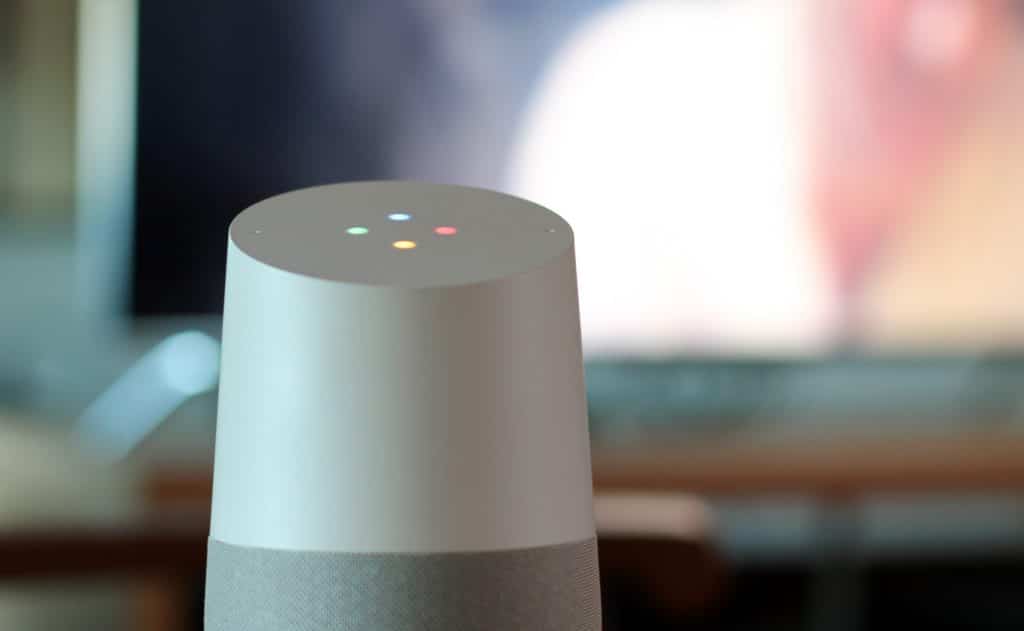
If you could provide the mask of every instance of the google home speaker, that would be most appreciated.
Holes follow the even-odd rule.
[[[521,199],[478,189],[409,182],[359,182],[304,189],[264,200],[241,213],[230,226],[205,619],[207,631],[472,631],[594,631],[602,626],[572,229],[552,211]]]

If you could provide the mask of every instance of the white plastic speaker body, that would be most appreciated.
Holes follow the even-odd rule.
[[[517,198],[476,189],[407,182],[364,182],[305,189],[265,200],[242,212],[230,226],[206,611],[207,630],[279,631],[301,629],[592,631],[601,627],[590,467],[572,234],[568,225],[551,211]]]

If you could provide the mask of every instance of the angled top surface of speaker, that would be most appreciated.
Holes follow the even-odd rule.
[[[525,200],[477,189],[409,182],[359,182],[305,189],[262,201],[240,214],[230,226],[207,602],[207,628],[442,629],[596,629],[600,626],[589,457],[572,232],[557,215]]]

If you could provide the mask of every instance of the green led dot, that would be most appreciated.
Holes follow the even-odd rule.
[[[351,235],[364,235],[369,232],[368,228],[361,226],[352,226],[347,229],[346,232]]]

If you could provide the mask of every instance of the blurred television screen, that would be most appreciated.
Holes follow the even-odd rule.
[[[713,2],[562,2],[342,3],[314,0],[286,8],[269,0],[253,0],[244,11],[226,3],[140,3],[132,311],[140,316],[220,311],[226,228],[234,214],[262,198],[294,188],[345,180],[401,177],[497,188],[535,200],[565,216],[575,228],[585,347],[591,356],[820,356],[842,349],[873,353],[1015,351],[1024,343],[1024,247],[1024,26],[1018,4],[1008,0],[887,3],[740,0]]]

